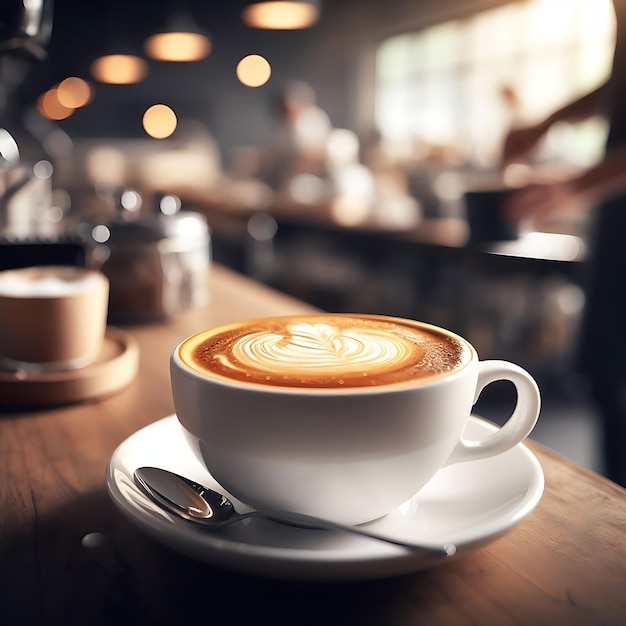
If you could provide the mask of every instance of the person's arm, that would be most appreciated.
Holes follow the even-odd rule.
[[[536,124],[526,127],[513,129],[505,139],[502,152],[502,162],[504,166],[514,162],[525,160],[537,145],[541,139],[553,125],[559,122],[577,122],[602,112],[606,101],[606,93],[609,87],[607,82],[590,92],[562,107]]]
[[[608,82],[605,82],[596,89],[569,103],[546,118],[545,123],[549,127],[558,122],[577,122],[597,114],[602,113],[607,101]]]
[[[560,215],[569,214],[586,210],[615,195],[626,191],[626,144],[608,154],[603,160],[580,175],[568,180],[554,183],[540,183],[532,184],[511,194],[507,202],[507,214],[513,220],[534,223]]]

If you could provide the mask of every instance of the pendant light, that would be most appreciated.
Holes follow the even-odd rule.
[[[148,66],[145,60],[140,57],[133,54],[121,53],[117,53],[106,54],[95,59],[90,66],[90,72],[94,79],[102,83],[124,85],[132,84],[140,82],[144,80],[148,73]]]
[[[148,63],[140,55],[140,48],[135,44],[133,19],[129,13],[130,4],[121,6],[109,4],[106,23],[108,33],[106,44],[103,53],[90,64],[90,73],[95,80],[102,83],[120,85],[127,85],[141,82],[148,76]]]
[[[212,46],[208,37],[194,22],[187,13],[178,13],[171,19],[163,30],[149,37],[144,44],[144,49],[147,55],[154,60],[170,62],[194,62],[202,60],[210,54]]]
[[[307,28],[312,26],[319,20],[319,0],[290,0],[284,1],[264,0],[252,3],[246,7],[242,13],[244,23],[254,28],[274,30],[295,30]]]

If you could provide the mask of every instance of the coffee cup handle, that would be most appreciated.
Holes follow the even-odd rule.
[[[526,438],[534,427],[539,416],[541,401],[539,389],[535,381],[527,371],[520,367],[507,361],[495,360],[488,360],[479,362],[478,378],[474,400],[475,405],[482,390],[491,383],[501,380],[509,380],[514,384],[517,394],[517,402],[512,414],[503,426],[483,441],[468,440],[464,439],[463,435],[445,465],[491,457],[501,453],[511,448]]]

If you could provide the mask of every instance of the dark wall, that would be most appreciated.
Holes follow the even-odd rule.
[[[162,25],[169,16],[169,5],[188,9],[211,36],[214,49],[208,58],[198,63],[184,64],[150,62],[149,78],[137,85],[119,86],[96,84],[94,102],[58,124],[73,138],[142,137],[141,116],[147,107],[159,101],[172,106],[180,117],[201,120],[212,132],[226,156],[234,146],[259,144],[271,134],[274,98],[286,80],[296,78],[307,80],[316,90],[320,105],[328,111],[334,126],[354,129],[362,136],[372,132],[373,47],[383,36],[420,27],[504,2],[497,0],[325,0],[319,23],[310,30],[289,32],[256,30],[245,26],[239,16],[247,0],[225,0],[219,1],[111,0],[93,3],[82,0],[56,0],[48,60],[33,68],[19,95],[21,107],[31,105],[40,93],[68,75],[88,76],[89,63],[99,54],[117,45],[132,46],[140,55],[143,40]],[[250,52],[265,55],[273,66],[273,76],[265,86],[253,89],[242,86],[235,77],[236,63]]]

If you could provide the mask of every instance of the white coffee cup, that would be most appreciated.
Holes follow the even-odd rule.
[[[5,369],[43,372],[69,370],[86,366],[93,362],[100,353],[106,330],[109,282],[101,272],[85,268],[70,266],[38,266],[0,272],[0,363]]]
[[[485,458],[504,452],[522,441],[532,430],[539,416],[540,394],[534,379],[521,367],[505,361],[479,361],[476,351],[466,340],[446,330],[418,322],[382,316],[321,314],[251,320],[204,331],[176,345],[170,360],[172,389],[177,416],[192,451],[228,493],[253,508],[295,511],[354,525],[379,518],[411,498],[445,465]],[[518,398],[515,410],[504,426],[484,441],[466,441],[462,436],[472,408],[484,386],[498,380],[509,380],[516,386]],[[345,367],[346,373],[312,383],[324,368]],[[440,357],[430,353],[431,336]],[[406,333],[417,338],[404,341]],[[227,339],[233,331],[239,339]]]

